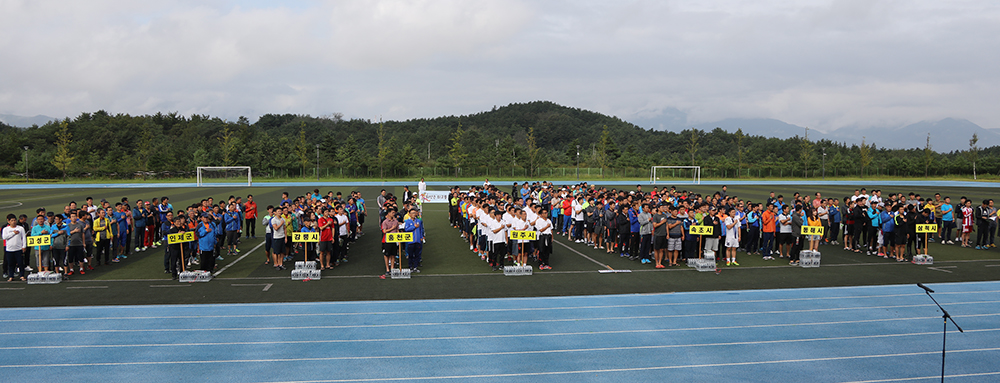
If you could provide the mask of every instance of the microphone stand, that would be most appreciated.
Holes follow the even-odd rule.
[[[942,383],[944,382],[945,374],[945,365],[946,343],[947,324],[949,319],[962,334],[964,331],[953,319],[950,315],[933,297],[930,293],[933,291],[921,285],[919,286],[925,290],[925,292],[939,308],[943,314],[942,316],[943,320],[942,347],[941,380]]]

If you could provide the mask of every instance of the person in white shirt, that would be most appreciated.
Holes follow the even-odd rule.
[[[728,208],[724,224],[726,227],[726,236],[725,240],[726,250],[726,262],[727,266],[733,265],[738,266],[740,265],[736,262],[736,251],[739,246],[740,240],[740,227],[741,223],[739,217],[735,214],[733,208]]]
[[[553,225],[551,220],[549,219],[547,210],[541,210],[538,219],[535,223],[535,226],[539,234],[539,238],[537,242],[539,248],[538,250],[539,270],[551,270],[551,266],[549,264],[550,257],[552,250],[552,229]]]
[[[276,270],[284,270],[283,261],[284,257],[286,230],[286,223],[280,212],[281,209],[276,209],[274,216],[270,219],[269,226],[271,227],[272,237],[272,259],[273,265]]]
[[[788,257],[795,239],[792,232],[790,209],[789,205],[784,205],[782,212],[778,215],[779,229],[778,235],[779,237],[779,257]]]
[[[507,252],[506,244],[507,238],[507,225],[504,220],[502,210],[495,210],[493,213],[493,218],[489,223],[488,229],[492,234],[492,247],[490,253],[490,261],[493,271],[497,271],[498,269],[502,269]]]
[[[418,184],[418,198],[423,198],[425,195],[427,191],[427,186],[424,180],[424,178],[421,178]]]
[[[8,225],[2,229],[2,237],[5,242],[5,251],[4,258],[5,272],[8,277],[7,282],[12,281],[16,273],[21,281],[26,281],[25,271],[18,266],[22,264],[22,259],[26,250],[26,232],[22,227],[17,224],[17,216],[13,214],[8,214],[7,219]]]

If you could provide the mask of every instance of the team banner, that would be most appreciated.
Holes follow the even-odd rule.
[[[509,233],[509,238],[513,240],[527,240],[532,241],[537,240],[537,231],[522,231],[511,230]]]
[[[824,227],[820,226],[803,226],[802,225],[800,234],[803,235],[823,235],[824,233]]]
[[[40,235],[38,236],[31,236],[27,237],[27,243],[26,247],[47,246],[51,245],[51,236],[47,235]]]
[[[713,235],[714,230],[714,226],[694,225],[695,226],[690,226],[689,233],[692,235]]]
[[[385,236],[385,242],[389,243],[402,242],[413,242],[413,232],[401,232],[399,233],[387,233]]]
[[[185,233],[167,234],[168,244],[174,244],[181,243],[190,242],[195,240],[195,232],[183,232]]]
[[[319,242],[319,232],[292,232],[292,242]]]
[[[449,203],[449,199],[450,191],[427,191],[419,195],[421,203]]]
[[[938,225],[936,224],[917,224],[916,227],[916,233],[937,233],[938,229]]]

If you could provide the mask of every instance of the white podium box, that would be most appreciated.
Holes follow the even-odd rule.
[[[294,269],[297,270],[316,270],[316,262],[314,261],[297,261],[296,260]]]
[[[210,272],[201,270],[196,270],[192,271],[184,271],[179,274],[178,279],[181,282],[189,283],[200,282],[207,282],[212,279],[212,275]]]
[[[391,279],[411,279],[411,270],[407,268],[401,269],[397,269],[395,268],[391,270],[390,275]]]
[[[503,272],[505,276],[528,276],[533,275],[533,268],[529,264],[524,266],[504,266]]]
[[[932,265],[933,263],[933,257],[928,255],[923,255],[919,254],[914,256],[913,257],[912,263],[919,265]]]
[[[38,273],[32,273],[28,275],[26,279],[28,284],[56,284],[61,283],[62,279],[62,274],[58,273],[50,272],[40,272]]]
[[[821,253],[817,251],[804,250],[800,252],[799,265],[804,268],[816,268],[820,267],[821,261]]]

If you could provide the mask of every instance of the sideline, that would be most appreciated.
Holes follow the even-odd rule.
[[[933,181],[909,180],[904,181],[882,180],[812,180],[756,180],[701,180],[700,186],[740,185],[755,186],[832,186],[871,187],[939,187],[1000,188],[1000,182],[978,181],[953,181],[937,180]],[[131,183],[79,184],[72,183],[40,184],[0,184],[0,190],[63,189],[122,189],[145,188],[197,188],[197,183],[161,183]],[[249,187],[244,183],[224,183],[202,184],[204,188],[225,187],[251,188],[258,187],[361,187],[365,186],[398,187],[414,185],[415,181],[397,181],[381,182],[373,180],[366,182],[255,182]],[[598,180],[556,180],[551,182],[557,185],[570,185],[583,182],[594,185],[619,186],[643,185],[648,186],[695,185],[691,180],[664,180],[652,183],[647,180],[610,181]],[[468,186],[483,185],[482,181],[426,181],[427,186]],[[524,181],[491,181],[491,184],[498,186],[510,186],[515,182]]]
[[[213,274],[213,277],[217,277],[217,276],[248,256],[258,249],[263,245],[266,240],[266,236],[263,241],[253,248],[244,254],[234,261],[228,264]]]

